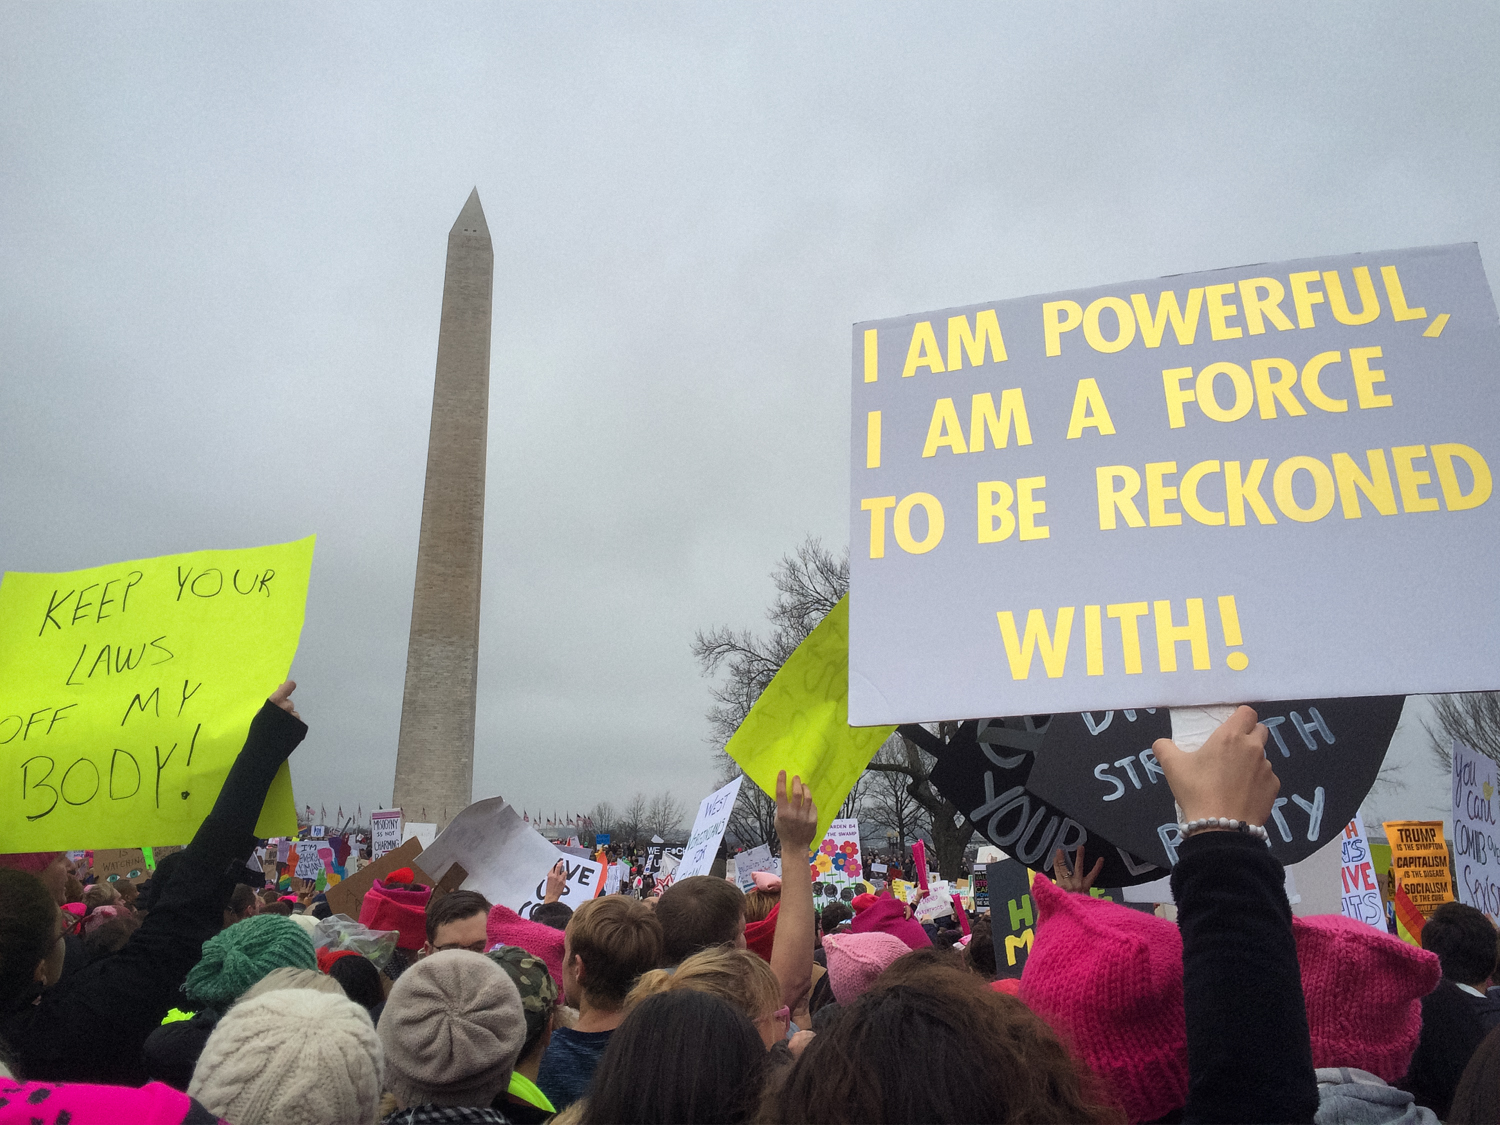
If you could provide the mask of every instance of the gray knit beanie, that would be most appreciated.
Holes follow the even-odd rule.
[[[189,1085],[189,1094],[214,1114],[240,1125],[372,1125],[377,1120],[383,1073],[381,1045],[366,1010],[344,997],[300,987],[276,990],[238,1003],[220,1021],[206,1042]]]
[[[434,953],[403,972],[392,989],[378,1026],[387,1066],[387,1088],[404,1108],[427,1104],[460,1107],[488,1106],[505,1089],[527,1034],[522,1000],[509,975],[484,955],[459,949]]]

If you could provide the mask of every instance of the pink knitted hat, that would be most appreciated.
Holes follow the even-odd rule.
[[[487,922],[488,946],[504,945],[517,946],[545,962],[557,986],[561,1004],[563,988],[562,971],[565,932],[523,918],[513,910],[503,905],[495,905],[491,910]]]
[[[0,854],[0,867],[8,868],[38,875],[65,853],[58,851],[52,852],[10,853]]]
[[[911,950],[929,947],[932,941],[917,921],[905,918],[904,904],[893,898],[883,894],[876,902],[857,914],[850,926],[851,933],[868,933],[881,932],[897,937]]]
[[[1132,1122],[1151,1121],[1183,1106],[1187,1100],[1188,1076],[1183,990],[1182,940],[1175,924],[1092,896],[1065,892],[1040,875],[1030,889],[1037,909],[1034,937],[1021,980],[1020,998],[1056,1030],[1121,1103]]]
[[[1421,1032],[1421,998],[1436,988],[1442,974],[1437,955],[1342,915],[1320,915],[1292,920],[1310,1030],[1314,1067],[1356,1067],[1394,1084],[1406,1073]]]
[[[848,1004],[869,989],[876,978],[897,959],[911,951],[905,943],[891,934],[879,932],[826,935],[823,940],[823,947],[827,954],[828,975],[835,998],[841,1004]]]
[[[361,901],[359,923],[373,930],[395,930],[398,934],[398,948],[405,950],[417,950],[422,948],[426,940],[426,907],[432,893],[431,887],[413,891],[400,886],[390,886],[384,881],[377,879]]]

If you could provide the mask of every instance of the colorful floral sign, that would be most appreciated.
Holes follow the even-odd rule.
[[[859,837],[858,819],[837,819],[832,822],[828,833],[811,855],[810,864],[815,900],[820,905],[836,900],[849,901],[866,889]]]

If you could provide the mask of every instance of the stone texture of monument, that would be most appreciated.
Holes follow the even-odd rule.
[[[393,800],[409,821],[429,821],[443,826],[471,802],[484,513],[493,275],[492,244],[476,187],[449,233],[420,536]]]

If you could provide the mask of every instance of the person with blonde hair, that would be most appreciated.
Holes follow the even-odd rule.
[[[767,962],[748,950],[716,948],[699,952],[685,959],[672,974],[658,969],[644,974],[626,999],[625,1010],[630,1011],[646,998],[660,993],[688,989],[714,995],[745,1015],[755,1027],[767,1049],[785,1038],[790,1014],[782,1004],[780,983]]]

